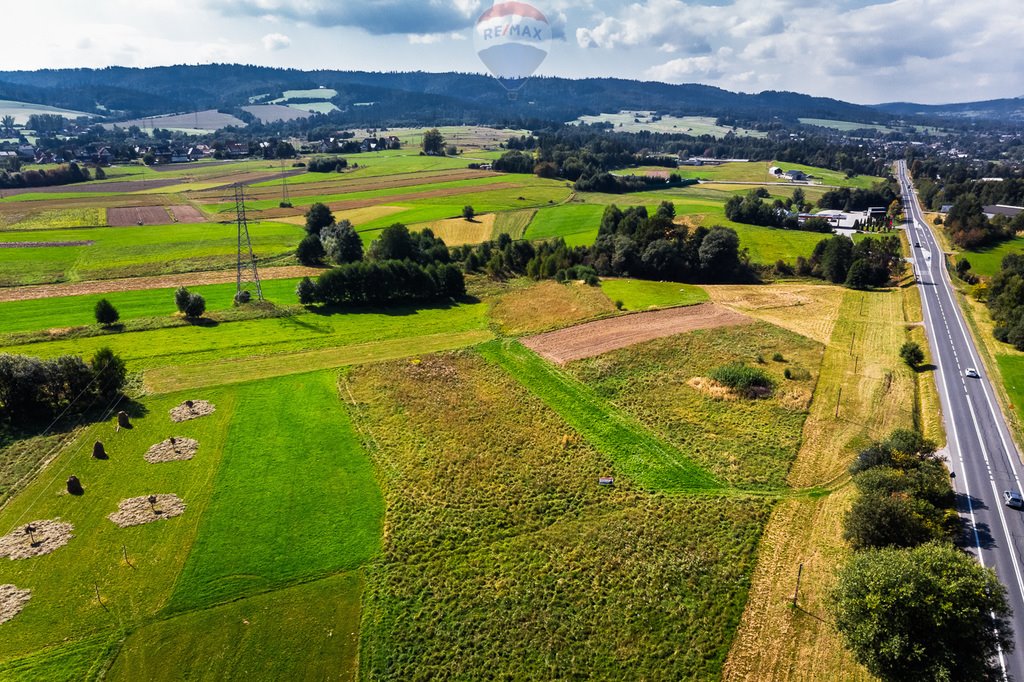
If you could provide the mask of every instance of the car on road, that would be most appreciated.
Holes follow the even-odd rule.
[[[1024,509],[1024,497],[1022,497],[1021,492],[1009,490],[1003,492],[1004,503],[1009,507],[1017,509]]]
[[[915,242],[914,246],[916,247],[914,248],[920,248],[921,246],[920,242]]]
[[[972,368],[967,368],[965,371],[965,376],[972,378],[980,378],[980,375],[976,369]]]

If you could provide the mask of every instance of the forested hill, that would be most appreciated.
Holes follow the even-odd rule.
[[[486,76],[456,73],[379,73],[332,71],[304,71],[240,65],[203,65],[147,68],[62,69],[27,72],[0,72],[0,98],[57,106],[106,116],[133,117],[212,108],[234,110],[249,103],[249,98],[323,86],[339,91],[333,102],[344,110],[355,103],[376,102],[386,106],[388,116],[411,122],[500,122],[508,120],[568,121],[580,116],[627,110],[651,110],[664,114],[726,117],[739,121],[769,121],[775,118],[794,123],[799,116],[870,123],[887,123],[896,116],[869,107],[788,92],[735,93],[711,86],[689,84],[681,85],[613,79],[584,79],[540,78],[529,81],[517,101],[511,101],[497,82]]]
[[[928,117],[950,119],[983,119],[1024,121],[1024,97],[965,103],[937,105],[925,105],[901,102],[877,105],[876,109],[898,116]]]

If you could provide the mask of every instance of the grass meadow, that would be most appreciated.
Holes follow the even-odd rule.
[[[0,286],[11,286],[163,274],[218,269],[233,265],[236,254],[236,229],[235,225],[209,224],[187,225],[179,224],[170,226],[31,231],[7,234],[4,239],[11,242],[66,242],[89,241],[94,243],[79,246],[0,248]],[[250,223],[250,234],[255,254],[263,260],[291,255],[304,234],[300,227],[281,223]]]
[[[642,311],[651,309],[693,305],[709,301],[708,293],[699,287],[671,282],[661,282],[646,280],[620,279],[603,279],[600,285],[602,290],[611,301],[622,303],[622,309],[628,311]]]
[[[718,677],[745,599],[756,545],[770,506],[764,500],[648,495],[637,491],[627,475],[612,489],[598,487],[596,479],[617,467],[579,432],[502,369],[469,351],[359,368],[349,375],[346,389],[358,428],[376,465],[388,509],[381,559],[368,569],[360,653],[362,676],[372,679],[468,678],[490,669],[509,679],[591,678],[706,679]]]

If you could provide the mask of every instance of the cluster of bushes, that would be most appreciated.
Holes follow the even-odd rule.
[[[1011,344],[1019,350],[1024,350],[1024,254],[1009,254],[1002,260],[1002,269],[989,283],[987,305],[995,324],[994,335],[999,341]]]
[[[348,162],[345,158],[337,157],[315,157],[307,162],[307,171],[315,173],[324,173],[339,172],[348,167]]]
[[[869,237],[855,243],[849,237],[838,235],[818,242],[809,260],[803,257],[797,258],[796,275],[814,277],[856,289],[867,289],[886,285],[894,277],[902,275],[906,266],[902,256],[899,238],[894,236]]]
[[[762,200],[770,196],[765,188],[759,188],[742,197],[736,195],[732,196],[725,204],[725,215],[728,220],[739,223],[778,228],[795,229],[799,227],[797,217],[789,215],[782,202],[778,201],[774,204],[769,204]]]
[[[749,366],[742,362],[738,362],[716,368],[710,372],[709,378],[749,398],[759,397],[770,393],[775,388],[775,381],[769,374],[760,368]]]
[[[951,240],[958,246],[965,249],[975,249],[995,244],[1013,238],[1018,231],[1024,230],[1024,214],[1020,214],[1011,220],[1003,215],[990,220],[984,213],[982,204],[974,194],[968,194],[960,197],[952,207],[944,220],[944,227]]]
[[[518,150],[513,150],[505,153],[497,160],[493,164],[493,169],[500,172],[511,173],[530,174],[534,173],[536,162],[532,155]]]
[[[0,189],[52,186],[71,184],[88,181],[91,177],[88,169],[80,167],[77,163],[73,163],[55,168],[43,169],[32,169],[20,172],[0,172]]]
[[[206,309],[206,305],[205,298],[199,294],[189,292],[187,288],[183,286],[175,290],[175,302],[178,312],[182,314],[188,319],[197,319],[202,317]]]
[[[936,446],[917,433],[898,429],[886,440],[873,443],[860,452],[850,469],[858,495],[844,519],[844,536],[854,549],[889,547],[911,547],[935,540],[951,541],[960,524],[954,505],[954,498],[946,468],[935,456]]]
[[[1001,679],[995,655],[1013,642],[1005,590],[992,570],[983,568],[951,542],[960,525],[946,469],[935,456],[935,444],[910,431],[895,431],[887,440],[871,444],[859,454],[851,468],[858,495],[844,519],[844,535],[857,552],[843,568],[830,598],[830,609],[841,634],[859,662],[881,680]]]
[[[50,360],[18,355],[0,354],[0,425],[21,427],[33,423],[55,420],[59,417],[77,417],[98,406],[104,406],[122,393],[127,374],[125,365],[121,358],[108,349],[100,349],[88,363],[78,356],[63,356]]]

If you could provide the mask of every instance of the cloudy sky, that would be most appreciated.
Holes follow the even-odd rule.
[[[1024,96],[1024,11],[1021,0],[640,0],[630,3],[611,0],[537,0],[531,3],[546,13],[558,36],[540,73],[571,77],[608,76],[671,82],[699,82],[738,91],[789,90],[865,103],[904,100],[931,103]],[[0,69],[31,69],[53,67],[147,66],[186,63],[237,62],[286,67],[375,70],[484,71],[474,52],[471,26],[490,0],[91,0],[36,0],[4,3],[5,47]]]

